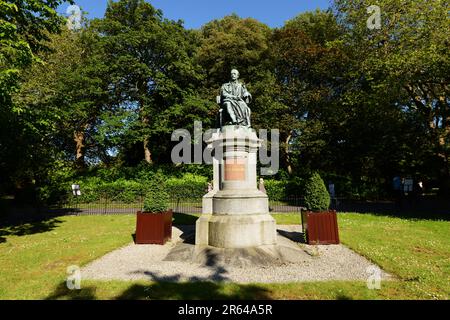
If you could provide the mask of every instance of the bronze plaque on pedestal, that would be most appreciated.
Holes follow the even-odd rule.
[[[245,164],[245,160],[243,159],[236,158],[234,159],[229,159],[225,161],[224,173],[225,179],[225,180],[230,181],[245,181],[246,179]]]

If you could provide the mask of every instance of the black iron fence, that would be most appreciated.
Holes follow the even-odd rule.
[[[138,194],[133,197],[124,200],[117,196],[106,193],[103,193],[90,198],[71,195],[64,201],[50,209],[50,211],[72,215],[104,215],[127,214],[132,214],[143,210],[144,194]],[[183,196],[177,195],[170,198],[169,206],[175,213],[194,214],[202,214],[202,197],[194,196]],[[269,208],[272,213],[293,213],[300,212],[303,206],[303,201],[302,197],[293,196],[282,199],[275,200],[269,199]]]
[[[49,211],[53,213],[72,215],[109,215],[132,214],[143,210],[144,197],[144,193],[137,192],[133,195],[117,192],[112,193],[107,193],[95,194],[95,196],[83,197],[71,195],[58,205],[51,208]],[[446,213],[446,218],[450,213],[450,202],[447,200],[438,200],[434,198],[422,197],[417,198],[406,198],[396,201],[392,200],[380,201],[356,201],[351,199],[341,198],[331,198],[331,208],[343,212],[371,212],[384,213],[406,211],[406,212],[419,211]],[[173,194],[170,199],[169,207],[176,213],[191,214],[202,214],[202,197],[197,195]],[[271,213],[299,213],[303,210],[305,206],[303,197],[295,195],[278,199],[269,198],[269,208]]]

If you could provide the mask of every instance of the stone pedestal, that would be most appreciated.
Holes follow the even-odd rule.
[[[219,173],[220,168],[219,167],[219,160],[215,158],[213,158],[213,190],[209,192],[204,196],[203,195],[202,204],[202,214],[212,214],[213,212],[213,196],[218,192],[219,188],[219,182],[220,178]],[[212,139],[215,139],[219,137],[218,133],[212,136]]]
[[[203,214],[196,222],[196,246],[210,246],[222,248],[242,248],[276,244],[276,222],[269,213],[268,199],[267,195],[257,189],[257,178],[256,174],[257,152],[261,142],[253,129],[239,126],[225,126],[208,141],[208,147],[213,148],[215,153],[213,165],[214,173],[214,181],[213,190],[203,197]]]

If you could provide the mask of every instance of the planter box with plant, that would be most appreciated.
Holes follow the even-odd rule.
[[[169,196],[164,188],[164,184],[160,182],[156,182],[151,185],[148,191],[145,198],[143,207],[144,211],[143,212],[139,211],[137,214],[136,231],[136,236],[135,240],[137,244],[164,244],[171,239],[172,233],[172,210],[168,210],[169,202]]]
[[[339,238],[336,211],[334,210],[329,210],[330,202],[330,196],[325,186],[324,182],[318,173],[314,173],[308,180],[305,186],[305,204],[308,210],[302,212],[302,227],[308,244],[339,244]]]

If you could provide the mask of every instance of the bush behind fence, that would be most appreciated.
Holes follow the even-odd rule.
[[[149,183],[145,181],[139,181],[119,179],[113,182],[105,182],[93,179],[86,183],[79,182],[81,189],[81,194],[77,200],[81,203],[90,203],[97,202],[103,199],[109,199],[109,201],[116,201],[126,203],[133,203],[137,201],[142,201],[142,199],[149,190]],[[190,198],[195,199],[203,197],[207,192],[207,187],[208,183],[206,177],[191,176],[181,179],[174,178],[165,180],[165,187],[168,193],[175,199],[185,199]],[[303,183],[299,180],[287,181],[265,180],[265,186],[266,192],[271,200],[280,200],[292,197],[300,197],[303,189]],[[71,201],[72,192],[70,190],[63,198],[61,202]]]

